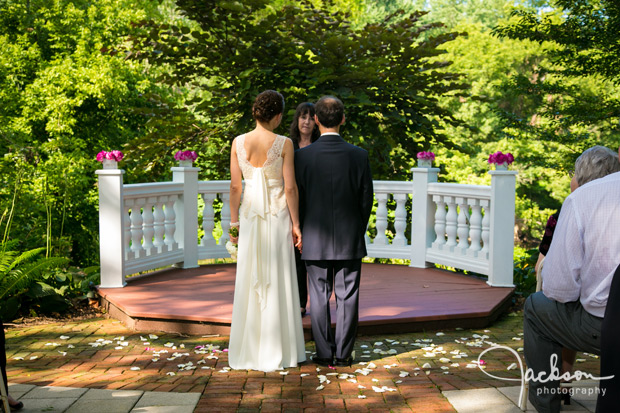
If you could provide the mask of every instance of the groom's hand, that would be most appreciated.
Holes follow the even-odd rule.
[[[293,227],[292,233],[293,237],[294,245],[301,253],[302,251],[302,236],[301,231],[299,227]]]

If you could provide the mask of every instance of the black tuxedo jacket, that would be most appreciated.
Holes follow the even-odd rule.
[[[295,164],[296,178],[300,196],[300,219],[303,238],[303,247],[302,260],[344,260],[361,259],[366,255],[365,234],[374,199],[372,178],[367,151],[345,142],[339,135],[323,135],[314,143],[295,152]]]

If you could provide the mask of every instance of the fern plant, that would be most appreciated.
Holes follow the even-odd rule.
[[[60,257],[39,257],[46,248],[38,248],[23,252],[12,250],[16,242],[0,242],[0,318],[12,318],[19,311],[22,296],[29,293],[37,298],[52,295],[57,293],[54,289],[42,281],[51,272],[68,263],[68,259]]]

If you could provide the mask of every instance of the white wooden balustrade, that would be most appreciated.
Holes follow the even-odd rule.
[[[368,257],[409,259],[412,267],[424,268],[439,264],[487,275],[491,286],[513,286],[513,263],[516,171],[491,171],[491,187],[437,182],[438,168],[412,168],[413,181],[373,181],[377,205],[375,220],[376,236],[366,238]],[[123,185],[123,169],[99,169],[101,288],[124,287],[127,275],[173,265],[189,268],[197,267],[199,260],[230,257],[225,248],[230,220],[229,197],[229,181],[198,181],[199,167],[172,167],[173,180],[169,182]],[[198,222],[198,197],[203,200],[202,222]],[[220,218],[216,219],[214,204],[217,198],[221,203]],[[219,222],[223,234],[216,240],[214,231]],[[204,236],[198,240],[199,225],[204,229]],[[407,235],[408,223],[412,227]]]

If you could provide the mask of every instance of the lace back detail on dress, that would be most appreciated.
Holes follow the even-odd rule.
[[[272,145],[268,151],[266,160],[262,167],[255,167],[251,165],[247,158],[247,154],[245,148],[245,139],[246,135],[242,135],[236,138],[237,157],[242,174],[246,183],[253,178],[254,172],[262,169],[267,184],[269,196],[269,207],[271,215],[275,215],[281,211],[287,206],[283,188],[283,170],[282,153],[284,144],[287,138],[283,136],[277,135]],[[246,218],[249,210],[249,204],[242,201],[241,211]]]

